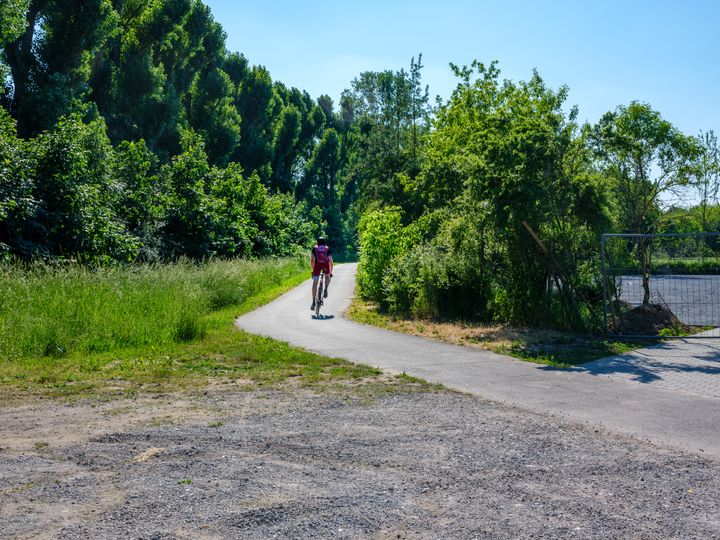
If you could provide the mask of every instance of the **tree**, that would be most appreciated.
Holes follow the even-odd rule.
[[[116,3],[119,31],[114,33],[105,48],[96,56],[91,77],[92,98],[107,121],[111,140],[116,144],[123,140],[144,139],[149,148],[164,160],[180,152],[180,132],[188,121],[207,138],[208,150],[213,161],[223,162],[227,160],[227,147],[232,146],[237,135],[238,119],[228,105],[232,105],[236,86],[222,74],[222,66],[236,67],[234,58],[225,61],[225,36],[219,24],[213,20],[209,8],[197,0],[158,0],[154,2],[130,0]],[[212,113],[207,117],[199,112]]]
[[[318,99],[318,105],[322,110],[324,114],[327,126],[332,128],[339,132],[343,131],[342,121],[336,114],[334,110],[334,105],[332,99],[327,95],[321,95]]]
[[[95,62],[91,80],[92,97],[108,125],[108,133],[114,144],[126,140],[135,141],[143,138],[151,151],[159,154],[164,162],[172,154],[179,152],[178,123],[180,119],[182,89],[174,86],[169,79],[169,70],[173,69],[166,59],[160,58],[160,50],[171,49],[170,35],[183,36],[183,25],[191,8],[191,0],[145,2],[140,0],[128,0],[117,5],[120,31],[113,36],[107,47]]]
[[[419,165],[420,165],[418,152],[420,132],[429,126],[429,119],[431,110],[429,104],[429,86],[422,87],[421,79],[422,61],[422,54],[420,54],[416,63],[414,58],[411,59],[410,70],[410,95],[412,123],[412,164],[410,168],[410,175],[413,179],[419,171]]]
[[[340,142],[337,133],[333,129],[326,129],[322,139],[315,148],[312,156],[307,165],[303,183],[298,187],[301,198],[309,197],[318,204],[327,207],[331,206],[335,201],[335,196],[337,192],[337,177],[339,169]]]
[[[431,136],[426,164],[418,178],[423,196],[432,208],[449,205],[465,207],[481,236],[492,237],[496,246],[482,240],[477,247],[482,251],[477,259],[482,266],[493,265],[493,258],[503,266],[502,275],[492,278],[506,292],[496,304],[495,311],[502,313],[502,318],[513,322],[538,323],[553,305],[556,290],[560,292],[560,305],[569,324],[578,323],[571,282],[559,275],[552,260],[563,259],[568,267],[566,274],[571,276],[578,262],[569,256],[575,243],[600,220],[603,205],[586,204],[586,198],[598,203],[597,187],[587,176],[588,161],[581,145],[577,144],[576,110],[567,117],[562,108],[568,92],[566,86],[554,91],[547,87],[536,71],[528,82],[515,83],[499,80],[500,71],[494,63],[488,66],[475,61],[470,68],[452,67],[460,81],[447,105],[439,108],[435,131]],[[525,228],[524,221],[544,238],[552,255],[543,252]],[[502,246],[501,254],[497,254],[498,244]]]
[[[345,193],[358,193],[360,210],[376,202],[387,205],[398,205],[410,211],[404,191],[404,177],[415,178],[419,170],[422,156],[422,144],[430,126],[429,122],[430,110],[427,97],[428,91],[422,87],[421,76],[422,65],[420,56],[418,61],[411,59],[410,74],[404,70],[361,73],[359,77],[353,80],[351,90],[344,92],[340,104],[342,113],[336,122],[343,127],[344,167],[344,183],[348,188]],[[407,212],[408,217],[412,217],[414,212]]]
[[[28,227],[33,218],[38,203],[33,196],[33,186],[30,162],[26,145],[16,134],[15,123],[5,109],[0,107],[0,261],[11,254],[23,256],[32,252],[33,247],[28,244],[26,236]]]
[[[118,186],[118,195],[114,201],[113,210],[124,223],[127,231],[141,243],[139,257],[144,260],[157,260],[161,258],[161,246],[159,240],[160,221],[166,214],[167,195],[168,189],[159,176],[158,158],[147,147],[143,140],[136,142],[123,141],[115,150],[111,173]]]
[[[271,165],[273,157],[273,125],[279,103],[273,90],[273,84],[269,73],[263,66],[254,66],[240,83],[236,99],[236,104],[243,122],[240,142],[231,159],[240,163],[248,175],[257,171],[263,180],[269,179],[271,172]]]
[[[212,200],[209,194],[212,188],[212,173],[202,139],[198,134],[188,131],[183,134],[183,153],[173,158],[170,163],[164,166],[161,173],[170,189],[169,200],[162,231],[166,254],[171,258],[183,256],[199,258],[213,254],[214,214],[212,210]]]
[[[708,227],[707,214],[708,206],[717,202],[720,188],[720,148],[717,137],[712,130],[705,133],[701,133],[697,138],[700,151],[697,164],[697,168],[693,184],[698,194],[701,212],[701,226],[703,231],[707,231]]]
[[[313,154],[306,167],[304,178],[298,188],[297,194],[311,205],[320,207],[323,211],[323,216],[327,224],[326,233],[332,243],[338,247],[338,251],[344,251],[346,240],[342,225],[342,221],[339,209],[338,177],[340,170],[340,140],[336,131],[331,128],[324,130],[322,138],[315,148]]]
[[[243,54],[236,53],[231,53],[226,55],[222,62],[221,68],[229,75],[236,88],[238,88],[240,84],[247,76],[249,72],[248,61]]]
[[[288,88],[280,82],[275,82],[274,87],[276,97],[280,100],[284,109],[290,106],[294,107],[300,115],[300,130],[290,158],[292,162],[290,173],[290,181],[293,186],[297,183],[298,177],[297,172],[303,168],[304,164],[310,157],[317,142],[321,137],[327,123],[326,117],[320,105],[314,101],[308,93],[295,88]],[[285,123],[282,111],[275,122],[276,135],[280,124]]]
[[[596,285],[592,273],[587,271],[588,260],[597,254],[599,231],[605,222],[602,178],[592,170],[591,156],[579,132],[574,109],[567,115],[563,108],[568,89],[551,90],[536,72],[528,82],[501,81],[498,66],[475,62],[469,67],[452,66],[459,82],[449,101],[438,106],[432,132],[421,138],[420,169],[414,179],[405,169],[400,177],[403,209],[411,208],[393,218],[405,226],[400,234],[411,241],[382,269],[388,277],[384,282],[378,274],[365,276],[364,283],[372,283],[372,295],[381,302],[407,312],[456,317],[486,317],[518,324],[552,324],[566,328],[582,327],[579,293]],[[379,215],[369,208],[361,218],[361,264],[367,273],[378,267],[370,258],[380,256],[363,246],[368,216]],[[412,163],[412,113],[405,130],[405,165]],[[543,241],[544,251],[523,225],[524,221]]]
[[[15,41],[5,44],[4,51],[11,75],[12,96],[8,104],[18,123],[18,131],[21,136],[26,137],[52,127],[59,118],[74,111],[84,111],[81,104],[87,96],[88,81],[94,59],[116,27],[117,21],[110,0],[32,0],[28,6],[24,31]]]
[[[29,7],[30,0],[4,0],[0,5],[0,47],[4,46],[8,43],[14,42],[23,32],[27,23],[26,18],[26,13]]]
[[[613,112],[606,113],[592,130],[589,139],[604,171],[613,180],[619,209],[619,224],[623,232],[642,233],[652,233],[657,229],[658,208],[666,203],[664,197],[682,197],[682,189],[689,184],[693,170],[693,159],[698,156],[698,147],[694,139],[683,134],[662,117],[647,104],[633,102],[628,107],[620,106]]]
[[[291,193],[293,188],[292,181],[293,165],[297,157],[297,148],[302,126],[301,114],[294,105],[287,105],[282,111],[274,129],[272,175],[270,181],[270,187],[275,191],[286,193]]]
[[[127,233],[125,226],[116,211],[120,187],[112,176],[113,150],[101,119],[85,124],[77,114],[60,119],[55,130],[44,133],[31,141],[29,154],[33,157],[33,197],[37,202],[37,208],[28,227],[28,239],[35,247],[32,256],[72,259],[89,262],[130,261],[135,258],[139,246],[137,239]]]
[[[628,107],[620,106],[613,112],[606,113],[592,130],[589,138],[603,171],[612,180],[618,213],[618,223],[622,232],[644,234],[657,232],[662,208],[669,196],[681,197],[683,188],[688,185],[693,171],[694,161],[699,154],[699,148],[694,138],[684,135],[647,104],[632,101]],[[643,274],[644,304],[650,303],[649,275],[652,253],[652,242],[642,236],[638,241],[638,255]]]
[[[213,207],[212,213],[217,216],[214,228],[213,250],[221,256],[238,256],[247,257],[253,254],[254,244],[258,234],[258,224],[253,221],[246,199],[247,186],[252,180],[244,179],[242,168],[237,163],[232,163],[223,169],[215,168],[213,172],[211,198]]]
[[[161,257],[295,253],[296,243],[309,240],[308,231],[324,228],[324,216],[295,198],[295,193],[330,119],[308,93],[273,82],[263,66],[250,67],[244,55],[225,51],[225,34],[201,0],[3,0],[0,4],[0,150],[0,249],[2,255],[76,257],[89,261],[126,260],[136,254],[145,259]],[[312,166],[315,181],[327,177],[328,163],[332,163],[331,186],[312,191],[319,200],[331,199],[328,212],[337,210],[337,155],[330,151],[333,142],[328,140]],[[331,222],[342,222],[338,210]]]
[[[189,104],[187,108],[187,118],[191,127],[203,136],[210,163],[223,166],[227,164],[232,154],[235,150],[241,138],[241,118],[234,104],[235,87],[227,74],[219,68],[214,68],[207,72],[198,74],[189,91]]]

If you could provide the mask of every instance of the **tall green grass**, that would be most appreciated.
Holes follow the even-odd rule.
[[[319,389],[351,388],[365,395],[411,391],[434,391],[435,386],[402,378],[384,379],[378,369],[304,351],[284,343],[238,330],[232,322],[239,315],[271,300],[309,277],[305,258],[257,261],[214,261],[199,265],[188,262],[170,265],[92,270],[80,268],[0,267],[0,403],[43,397],[110,399],[144,392],[161,393],[205,387],[250,390],[271,385],[306,386]]]
[[[237,306],[266,290],[278,285],[306,269],[307,261],[295,259],[213,261],[202,264],[183,262],[174,264],[92,270],[78,267],[60,269],[41,266],[24,269],[12,266],[0,266],[0,359],[7,360],[58,358],[79,354],[92,354],[127,349],[154,349],[176,343],[189,342],[204,336],[207,330],[208,315],[232,306]]]

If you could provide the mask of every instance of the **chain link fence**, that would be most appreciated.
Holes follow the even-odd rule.
[[[606,330],[609,335],[628,337],[684,336],[689,337],[720,337],[720,233],[668,234],[602,234],[603,279],[605,303],[604,313]]]

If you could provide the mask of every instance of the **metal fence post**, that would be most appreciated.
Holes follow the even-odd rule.
[[[608,292],[607,281],[606,258],[606,251],[605,247],[606,239],[606,234],[601,234],[601,255],[602,261],[603,283],[604,303],[603,301],[604,313],[604,335],[607,336],[608,332]]]

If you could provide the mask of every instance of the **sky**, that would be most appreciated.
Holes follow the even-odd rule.
[[[457,82],[448,64],[468,65],[474,58],[486,64],[497,59],[503,77],[516,81],[529,79],[535,68],[550,87],[569,86],[568,106],[578,105],[580,121],[596,122],[602,114],[634,100],[646,102],[682,131],[692,135],[712,129],[720,133],[720,2],[712,0],[608,0],[482,1],[454,0],[434,1],[304,1],[268,0],[263,2],[204,0],[227,33],[227,49],[243,53],[251,63],[265,65],[273,79],[308,91],[313,98],[328,93],[337,104],[340,94],[361,71],[408,68],[412,57],[422,53],[424,82],[430,86],[430,94],[448,98]]]

